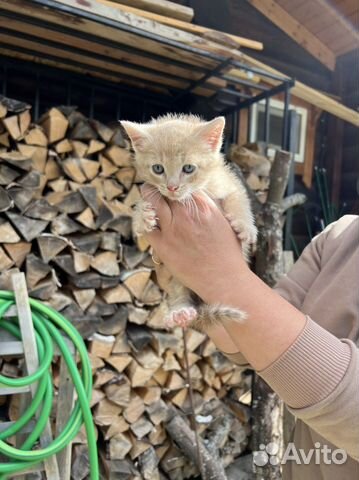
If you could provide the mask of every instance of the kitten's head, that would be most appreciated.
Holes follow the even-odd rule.
[[[195,116],[189,115],[169,115],[155,119],[148,123],[142,124],[126,121],[120,121],[131,141],[135,154],[135,166],[140,179],[156,187],[161,194],[173,200],[182,201],[191,197],[192,193],[205,189],[207,183],[214,168],[223,162],[220,152],[225,121],[223,117],[218,117],[211,121],[206,122]]]

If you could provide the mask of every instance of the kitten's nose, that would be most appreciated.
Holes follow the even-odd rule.
[[[178,190],[179,186],[173,185],[167,185],[167,189],[172,192],[174,192]]]

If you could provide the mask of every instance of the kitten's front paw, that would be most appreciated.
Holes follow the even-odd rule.
[[[257,230],[256,226],[245,221],[236,219],[228,215],[227,218],[229,221],[232,228],[235,232],[240,240],[244,243],[252,244],[256,243],[257,235]]]
[[[170,328],[177,326],[179,326],[183,328],[187,328],[197,317],[198,313],[196,309],[192,307],[183,307],[176,310],[173,310],[168,313],[165,319],[166,325]]]
[[[150,202],[141,202],[136,206],[133,218],[133,222],[134,230],[135,234],[140,235],[146,232],[150,232],[157,227],[157,219],[155,210]]]

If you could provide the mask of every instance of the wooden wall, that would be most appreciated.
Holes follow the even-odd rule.
[[[347,204],[346,211],[353,213],[359,214],[359,192],[357,191],[359,178],[359,129],[344,122],[341,126],[339,121],[338,139],[340,142],[340,135],[342,129],[341,156],[341,168],[334,172],[333,183],[333,200],[341,204],[344,202]],[[337,69],[339,93],[344,103],[348,106],[357,110],[359,106],[359,50],[356,50],[342,56],[337,59]],[[340,147],[338,150],[338,160],[340,160]]]

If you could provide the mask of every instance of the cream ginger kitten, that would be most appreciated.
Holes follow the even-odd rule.
[[[172,201],[179,201],[191,208],[191,196],[197,192],[204,192],[219,205],[241,241],[244,254],[246,258],[250,243],[255,243],[257,233],[249,201],[244,186],[226,164],[220,152],[225,121],[224,117],[218,117],[211,121],[206,122],[195,116],[170,114],[142,124],[125,121],[121,122],[131,141],[135,154],[135,166],[140,179],[154,187],[154,194],[158,192]],[[207,323],[221,323],[227,319],[242,321],[247,316],[243,311],[223,305],[205,305],[198,296],[173,279],[169,289],[169,312],[166,322],[168,326],[180,325],[184,327],[190,325],[201,330]],[[133,228],[135,235],[142,235],[157,227],[154,204],[142,200],[137,205],[134,213]]]

